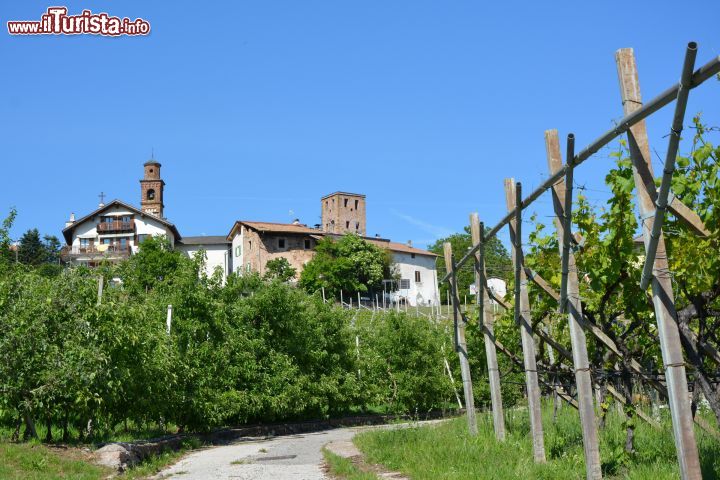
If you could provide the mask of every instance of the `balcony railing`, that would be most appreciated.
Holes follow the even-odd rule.
[[[98,224],[97,229],[98,232],[108,232],[131,231],[134,229],[134,219],[130,219],[129,221],[105,221]]]
[[[127,245],[125,246],[115,244],[107,245],[100,244],[102,245],[82,246],[66,246],[61,249],[61,257],[92,256],[101,256],[105,255],[120,256],[129,256],[131,252],[131,247]]]

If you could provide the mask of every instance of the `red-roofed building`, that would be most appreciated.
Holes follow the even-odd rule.
[[[237,220],[225,239],[231,243],[232,269],[235,273],[257,272],[263,275],[268,261],[278,258],[286,258],[292,267],[299,273],[314,256],[316,243],[325,237],[339,237],[344,234],[360,234],[365,232],[365,196],[343,192],[338,192],[321,198],[323,223],[320,228],[312,228],[296,220],[292,223],[279,223]],[[367,237],[360,235],[363,239],[379,247],[390,251],[400,276],[400,281],[391,286],[393,298],[399,298],[412,306],[419,305],[436,305],[439,301],[435,266],[437,255],[431,252],[413,247],[410,242],[404,244],[377,237]]]

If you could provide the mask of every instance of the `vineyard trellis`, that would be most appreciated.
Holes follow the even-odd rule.
[[[520,183],[510,179],[504,180],[508,213],[497,224],[486,232],[476,213],[471,215],[472,247],[459,261],[455,261],[450,243],[444,244],[447,272],[440,281],[447,281],[454,300],[456,346],[461,355],[468,355],[459,333],[469,321],[459,308],[456,272],[465,265],[474,263],[479,325],[484,337],[496,438],[501,442],[505,437],[496,349],[500,351],[525,370],[534,460],[545,462],[540,405],[539,382],[551,387],[555,393],[580,411],[587,479],[602,478],[593,395],[592,367],[588,358],[586,333],[590,335],[611,354],[628,365],[632,373],[639,376],[668,400],[680,472],[682,479],[700,479],[701,471],[693,421],[717,437],[718,433],[698,416],[694,417],[691,411],[681,337],[696,346],[716,361],[720,360],[717,350],[705,342],[701,345],[691,330],[678,322],[668,260],[662,228],[667,210],[699,236],[709,233],[699,216],[669,192],[689,95],[689,91],[720,72],[720,57],[716,57],[694,72],[697,45],[692,41],[687,47],[680,81],[643,105],[633,49],[620,49],[615,53],[624,116],[617,126],[605,133],[579,152],[575,154],[574,135],[568,134],[566,164],[562,166],[557,130],[545,131],[546,153],[550,176],[523,200]],[[583,314],[574,250],[579,240],[572,235],[571,208],[575,168],[622,134],[627,135],[646,255],[640,285],[644,292],[650,285],[665,375],[656,375],[625,354],[612,338]],[[483,258],[483,246],[505,227],[509,227],[515,276],[514,313],[516,327],[520,329],[523,357],[519,359],[499,342],[493,332],[494,313],[488,307],[491,298],[507,309],[508,305],[488,288]],[[561,287],[558,293],[538,274],[525,265],[522,247],[522,213],[548,190],[551,190],[561,261]],[[571,343],[570,353],[541,328],[532,324],[527,288],[529,280],[557,302],[559,312],[567,314]],[[673,101],[675,106],[660,188],[656,191],[645,119]],[[577,402],[556,380],[548,382],[538,377],[534,334],[573,364]],[[608,384],[608,392],[626,406],[631,400]],[[638,417],[657,426],[654,419],[637,408]],[[472,384],[465,388],[466,403],[472,396]],[[474,421],[468,408],[468,421],[472,432]]]

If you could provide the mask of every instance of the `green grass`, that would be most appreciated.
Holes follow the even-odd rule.
[[[0,478],[10,480],[34,480],[59,479],[90,480],[106,478],[112,472],[108,469],[89,463],[83,460],[69,457],[37,443],[12,444],[1,442],[0,447]]]
[[[143,479],[155,475],[165,468],[175,463],[190,450],[197,447],[188,445],[184,445],[181,449],[176,451],[168,450],[158,455],[146,459],[141,463],[129,469],[120,477],[125,480]]]
[[[323,448],[323,453],[330,472],[334,477],[346,480],[377,480],[377,476],[371,473],[362,471],[358,468],[348,459],[341,457]]]
[[[79,449],[56,449],[43,445],[36,441],[25,443],[12,443],[0,438],[0,479],[4,480],[27,479],[31,480],[62,479],[85,480],[104,479],[113,473],[113,470],[93,464],[89,456],[81,453]],[[200,446],[200,442],[194,439],[188,439],[183,444],[182,448],[177,451],[168,450],[158,455],[147,458],[139,464],[129,469],[122,475],[123,479],[129,480],[146,478],[155,474],[177,461],[187,452]]]
[[[499,479],[585,479],[581,432],[576,410],[564,406],[556,424],[552,424],[551,408],[544,409],[545,446],[548,463],[543,465],[536,465],[532,460],[527,409],[519,409],[506,412],[507,441],[500,443],[495,440],[490,414],[478,415],[479,436],[473,438],[468,435],[465,416],[439,425],[395,430],[365,432],[355,438],[356,445],[365,453],[367,461],[381,464],[409,475],[413,480],[490,478]],[[675,449],[668,419],[663,419],[664,430],[656,430],[644,423],[637,425],[635,443],[636,454],[629,456],[624,453],[625,433],[618,416],[610,416],[606,428],[600,432],[604,477],[608,479],[662,480],[679,478]],[[697,434],[704,479],[720,479],[720,443],[698,430]]]

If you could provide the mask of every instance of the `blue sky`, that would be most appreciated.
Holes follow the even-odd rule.
[[[0,217],[13,205],[19,213],[13,236],[33,227],[57,236],[71,211],[81,216],[97,207],[99,192],[139,205],[139,177],[152,149],[164,168],[166,215],[185,235],[226,234],[235,219],[287,222],[296,217],[311,225],[319,222],[320,196],[338,190],[367,194],[368,233],[423,245],[462,228],[472,210],[490,225],[505,215],[503,178],[514,176],[528,192],[546,176],[543,131],[549,128],[575,133],[580,149],[622,118],[613,53],[622,46],[635,48],[644,98],[649,99],[678,80],[685,47],[690,39],[699,42],[698,66],[720,53],[720,2],[699,1],[686,8],[675,2],[580,2],[358,1],[172,2],[122,1],[65,2],[71,14],[86,9],[150,21],[153,32],[148,37],[9,36],[4,23],[8,20],[37,20],[50,4],[29,0],[2,3],[0,135],[3,180],[0,192]],[[576,181],[588,186],[587,195],[601,204],[605,197],[603,179],[611,164],[607,149],[586,162],[575,174]],[[720,82],[712,81],[691,92],[688,114],[703,111],[707,122],[720,126]],[[664,155],[672,110],[667,109],[649,121],[652,148]],[[532,209],[545,216],[550,203],[545,197]]]

